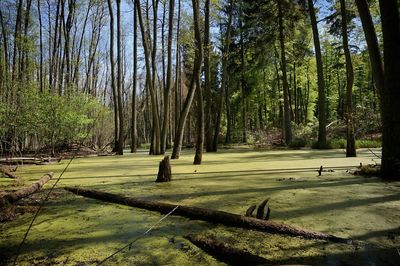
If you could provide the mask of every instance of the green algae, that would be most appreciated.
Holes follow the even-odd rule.
[[[313,150],[277,151],[256,151],[241,149],[205,154],[203,165],[192,165],[193,154],[185,151],[179,160],[172,160],[173,183],[155,183],[158,165],[163,156],[149,156],[144,152],[122,156],[82,158],[74,160],[58,184],[54,192],[57,196],[47,203],[36,221],[23,247],[18,261],[19,265],[44,265],[48,264],[79,265],[95,265],[118,249],[142,235],[149,227],[162,217],[158,213],[82,198],[62,190],[62,186],[78,186],[136,197],[142,197],[172,203],[209,208],[244,214],[250,204],[258,204],[267,197],[270,197],[271,219],[314,230],[363,241],[366,245],[346,245],[270,234],[218,225],[171,216],[160,224],[147,235],[137,240],[130,248],[108,260],[106,265],[223,265],[183,238],[186,234],[200,234],[215,237],[277,263],[300,263],[337,265],[396,264],[399,258],[396,248],[400,247],[400,182],[385,183],[376,178],[364,178],[347,174],[345,168],[318,175],[316,171],[320,166],[329,167],[366,165],[377,159],[368,150],[358,150],[358,158],[346,158],[341,150],[317,151]],[[32,218],[32,214],[25,214],[13,221],[0,224],[0,249],[3,262],[12,258]],[[56,165],[19,167],[18,173],[26,184],[38,179],[44,172],[53,171],[56,179],[69,161],[63,161]],[[0,178],[0,189],[9,189],[12,181]],[[52,180],[40,194],[45,194],[55,180]]]

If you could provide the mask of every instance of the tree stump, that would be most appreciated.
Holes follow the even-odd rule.
[[[157,176],[157,180],[154,182],[167,182],[171,181],[172,176],[171,175],[171,169],[170,160],[169,156],[165,156],[163,160],[160,162],[159,167],[159,171]]]

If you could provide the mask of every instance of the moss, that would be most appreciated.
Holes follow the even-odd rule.
[[[397,230],[400,217],[400,182],[384,183],[375,177],[367,179],[346,174],[346,168],[317,176],[316,170],[322,165],[326,168],[337,166],[349,166],[366,165],[377,158],[367,150],[359,150],[357,158],[345,158],[342,150],[305,150],[255,151],[245,148],[204,154],[204,163],[199,166],[192,165],[193,153],[184,150],[180,160],[172,160],[172,182],[159,184],[155,183],[159,162],[163,156],[148,156],[146,151],[115,157],[99,157],[78,159],[74,160],[58,184],[54,195],[42,210],[23,247],[19,261],[20,265],[43,264],[90,265],[95,264],[138,237],[162,217],[158,213],[106,203],[73,195],[64,191],[62,186],[79,186],[128,195],[187,205],[203,207],[244,214],[248,206],[259,203],[270,196],[271,219],[314,230],[366,241],[372,245],[358,247],[269,234],[217,225],[171,216],[159,224],[148,234],[137,241],[127,250],[112,258],[109,264],[137,265],[223,265],[185,240],[183,236],[189,234],[206,234],[221,238],[240,248],[245,248],[278,264],[292,263],[327,264],[394,264],[398,256],[395,249],[400,243],[400,237]],[[32,214],[27,213],[13,221],[0,224],[0,247],[2,259],[12,257],[32,218]],[[56,179],[68,161],[63,161],[58,165],[20,167],[17,172],[26,184],[38,179],[45,172],[54,171]],[[11,182],[1,180],[1,186],[8,187]],[[52,180],[45,188],[49,188],[56,180]]]

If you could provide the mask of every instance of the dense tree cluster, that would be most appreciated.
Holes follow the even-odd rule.
[[[382,134],[383,147],[382,170],[383,176],[390,179],[399,178],[400,161],[398,109],[399,105],[399,5],[397,0],[373,1],[360,0],[300,1],[276,0],[261,1],[203,0],[106,0],[5,0],[0,2],[0,140],[2,153],[13,153],[44,149],[53,151],[60,146],[78,142],[101,148],[109,146],[120,155],[128,144],[134,153],[139,145],[149,145],[149,154],[163,154],[172,147],[172,159],[178,159],[181,147],[196,147],[195,164],[201,164],[203,151],[216,152],[218,144],[243,143],[264,145],[281,144],[292,146],[312,145],[317,148],[330,148],[334,139],[346,139],[347,156],[356,156],[356,140]]]

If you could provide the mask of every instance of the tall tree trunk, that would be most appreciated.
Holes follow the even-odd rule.
[[[383,65],[379,45],[371,15],[369,9],[367,0],[355,0],[360,17],[365,36],[366,41],[368,46],[368,50],[372,69],[373,79],[380,96],[381,97],[384,86],[384,80]]]
[[[137,130],[137,103],[136,99],[137,87],[137,64],[138,60],[137,55],[138,57],[137,48],[137,36],[138,38],[137,29],[138,25],[137,24],[137,8],[135,4],[133,10],[134,13],[133,32],[133,77],[132,102],[131,125],[131,152],[134,153],[137,151],[137,141],[138,137]]]
[[[210,0],[205,0],[204,13],[205,13],[204,30],[204,66],[205,88],[205,132],[206,140],[205,138],[206,147],[206,151],[209,152],[213,151],[213,142],[212,144],[213,132],[211,110],[212,98],[211,93],[211,78],[210,55]]]
[[[218,111],[215,126],[215,130],[213,140],[212,151],[216,152],[217,150],[219,134],[220,130],[221,118],[223,110],[224,94],[227,89],[228,85],[228,78],[227,67],[229,59],[229,49],[231,34],[232,17],[233,5],[232,0],[229,0],[229,10],[227,27],[225,37],[220,38],[224,40],[222,54],[222,71],[221,86],[221,90],[218,101],[217,108],[218,106]],[[227,117],[227,121],[229,121],[230,117]],[[221,32],[222,35],[222,29]]]
[[[117,94],[118,108],[119,122],[117,154],[119,155],[123,155],[124,139],[124,129],[123,108],[122,99],[123,95],[122,72],[122,65],[121,50],[122,46],[121,39],[121,19],[120,8],[121,0],[116,0],[117,8]]]
[[[319,122],[318,139],[318,147],[322,148],[326,146],[326,105],[325,86],[323,70],[323,65],[321,51],[318,29],[313,0],[308,0],[308,6],[310,17],[313,34],[315,53],[317,65],[318,87],[318,118]]]
[[[243,20],[244,18],[242,8],[242,1],[240,1],[240,5],[239,9],[240,9],[239,21],[240,41],[239,39],[240,45],[240,58],[241,64],[240,62],[241,75],[240,79],[242,107],[242,141],[243,143],[247,143],[247,94],[246,90],[245,73],[245,57],[243,29]]]
[[[345,0],[340,0],[341,16],[341,22],[342,20],[341,26],[343,45],[344,52],[345,56],[346,68],[346,112],[347,138],[346,153],[346,157],[355,157],[356,155],[355,139],[354,130],[353,114],[352,109],[352,91],[354,80],[354,75],[352,61],[348,42],[347,23],[347,16],[346,5]]]
[[[42,20],[41,9],[40,0],[37,0],[37,5],[39,24],[39,40],[40,54],[39,73],[39,78],[40,92],[42,92],[44,91],[43,74],[43,53],[44,55],[43,48],[43,44],[42,25]]]
[[[379,0],[382,24],[384,48],[384,89],[382,95],[383,130],[382,157],[381,174],[383,179],[392,180],[400,180],[400,115],[400,66],[400,28],[399,5],[397,0]]]
[[[147,32],[144,23],[141,10],[140,0],[134,0],[137,10],[138,19],[141,30],[142,39],[142,43],[144,50],[145,57],[146,77],[146,85],[150,94],[151,106],[152,114],[153,128],[155,137],[154,146],[154,154],[159,156],[160,152],[160,124],[158,110],[158,104],[156,98],[156,94],[155,90],[153,86],[152,77],[150,57],[149,41]]]
[[[170,111],[170,92],[172,85],[172,41],[173,37],[174,9],[175,0],[170,0],[169,5],[169,24],[168,28],[167,61],[167,77],[165,89],[164,94],[164,111],[163,115],[164,115],[162,128],[161,141],[161,153],[165,153],[167,140],[169,115]]]
[[[111,82],[112,94],[114,110],[114,144],[113,151],[116,152],[118,151],[119,143],[118,144],[119,138],[119,118],[118,111],[118,109],[119,111],[117,98],[118,98],[117,94],[117,90],[115,82],[115,74],[114,65],[115,67],[114,58],[114,16],[113,11],[112,0],[107,0],[108,4],[110,19],[110,55],[111,77]]]
[[[198,0],[192,0],[193,10],[193,14],[195,25],[194,30],[196,43],[195,62],[194,60],[193,75],[190,84],[188,94],[186,98],[180,115],[177,133],[175,137],[172,155],[170,159],[179,159],[184,133],[184,128],[186,123],[186,119],[190,110],[191,105],[193,100],[196,89],[196,77],[200,75],[201,66],[203,54],[201,36],[199,20],[200,13]]]
[[[282,0],[277,0],[278,10],[279,37],[281,52],[281,66],[283,82],[284,108],[284,127],[285,143],[288,144],[292,141],[292,133],[290,116],[289,103],[289,87],[287,77],[287,67],[286,58],[285,45],[284,28],[283,21]]]

